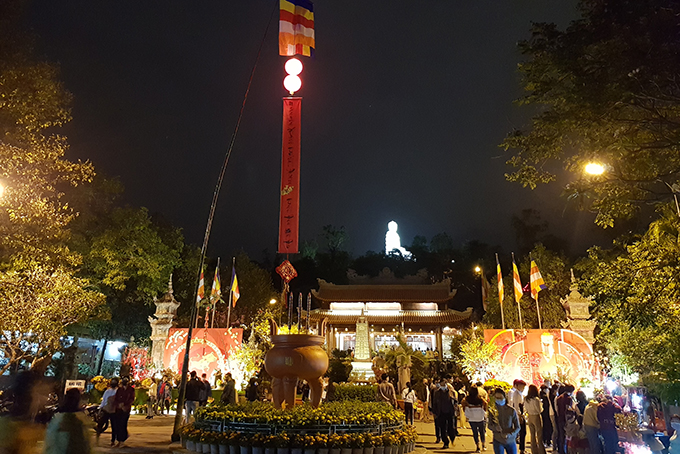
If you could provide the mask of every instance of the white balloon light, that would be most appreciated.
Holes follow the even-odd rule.
[[[291,95],[293,94],[301,88],[301,79],[296,75],[289,75],[284,78],[283,84],[285,89],[289,91]]]
[[[287,74],[295,76],[299,75],[302,72],[303,68],[302,62],[296,58],[292,58],[286,62],[284,67]]]

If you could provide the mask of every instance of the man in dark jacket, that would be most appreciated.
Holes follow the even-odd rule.
[[[190,417],[198,407],[201,396],[201,391],[204,390],[204,384],[198,379],[195,371],[191,371],[189,380],[186,385],[185,408],[186,412],[185,417],[185,422],[187,425],[190,421]]]
[[[200,393],[199,406],[203,406],[207,405],[208,400],[212,395],[212,387],[207,379],[207,375],[203,372],[201,379],[201,383],[203,384],[203,388]]]
[[[235,387],[235,381],[232,377],[231,373],[227,373],[225,377],[225,386],[221,398],[221,402],[224,404],[236,404]]]
[[[450,393],[445,379],[442,378],[436,390],[431,396],[432,406],[432,413],[435,418],[435,425],[438,427],[441,439],[443,442],[443,449],[449,448],[449,439],[452,445],[456,437],[455,420],[455,407],[457,403],[455,399]]]

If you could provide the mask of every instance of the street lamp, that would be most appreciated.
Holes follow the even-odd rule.
[[[481,273],[482,270],[480,266],[475,266],[474,271],[474,272],[478,274]]]
[[[602,164],[594,162],[591,162],[585,165],[585,172],[588,174],[596,176],[601,175],[605,172],[605,168]]]
[[[271,305],[272,305],[276,304],[277,300],[273,298],[269,301],[270,306]]]

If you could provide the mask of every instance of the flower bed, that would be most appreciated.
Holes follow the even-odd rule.
[[[276,409],[271,403],[256,402],[239,405],[203,407],[196,412],[196,423],[184,427],[182,437],[188,449],[198,452],[208,452],[236,454],[403,454],[413,450],[417,436],[414,427],[404,425],[403,414],[386,404],[353,402],[330,402],[316,409],[308,405],[297,406],[289,410]]]

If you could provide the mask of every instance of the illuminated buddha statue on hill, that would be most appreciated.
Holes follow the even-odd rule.
[[[392,254],[396,250],[406,259],[410,259],[412,254],[400,245],[400,237],[398,233],[397,234],[398,224],[394,221],[390,221],[388,224],[388,230],[385,236],[385,251],[387,255]]]

